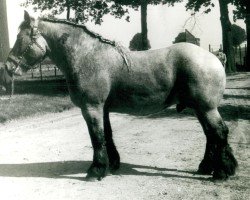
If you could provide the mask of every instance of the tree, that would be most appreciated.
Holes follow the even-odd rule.
[[[167,4],[172,5],[177,2],[181,2],[183,0],[107,0],[116,4],[114,5],[128,6],[136,10],[140,7],[141,13],[141,34],[142,46],[142,50],[146,50],[150,48],[148,45],[148,37],[147,18],[147,7],[149,4],[154,5],[163,4],[161,5]]]
[[[9,35],[8,31],[7,14],[6,1],[4,0],[0,0],[0,62],[4,62],[8,55],[10,47],[9,46]]]
[[[130,42],[129,49],[132,51],[139,51],[143,50],[142,39],[142,34],[140,33],[136,33]],[[149,40],[147,40],[147,47],[150,48],[151,48],[151,46]]]
[[[236,69],[234,61],[234,51],[233,47],[232,38],[231,23],[229,19],[228,8],[228,4],[232,2],[232,0],[218,0],[220,9],[220,15],[222,30],[222,36],[223,50],[227,57],[226,70],[228,73],[236,71]],[[198,12],[202,6],[206,8],[204,12],[207,13],[211,11],[212,7],[216,6],[212,3],[212,0],[188,0],[186,7],[188,9],[192,9],[196,12]]]
[[[147,7],[149,4],[153,5],[164,4],[173,5],[174,3],[184,1],[182,0],[86,0],[82,1],[74,0],[53,0],[55,1],[47,0],[25,0],[24,6],[33,5],[35,10],[46,10],[51,12],[52,16],[63,13],[67,9],[67,19],[69,19],[71,9],[75,12],[75,16],[74,20],[78,23],[84,23],[89,20],[93,21],[97,24],[101,24],[103,20],[102,19],[104,15],[109,14],[113,15],[117,18],[125,17],[128,22],[130,20],[128,8],[133,8],[131,9],[137,10],[141,7],[141,31],[142,47],[144,51],[150,48],[148,45],[148,40],[147,17]]]
[[[247,44],[247,49],[246,62],[248,69],[249,72],[250,70],[250,36],[250,8],[248,0],[233,0],[233,6],[234,4],[236,8],[237,9],[233,11],[234,13],[234,21],[236,21],[238,19],[243,19],[245,22],[246,26]]]
[[[232,27],[232,39],[233,45],[234,47],[238,47],[241,44],[246,40],[246,33],[244,29],[239,26],[235,24],[233,24]]]

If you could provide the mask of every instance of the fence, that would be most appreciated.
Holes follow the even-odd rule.
[[[40,78],[41,82],[42,81],[45,79],[55,78],[62,77],[62,74],[60,70],[49,60],[45,60],[44,62],[38,64],[35,68],[30,70],[27,74],[26,78],[31,77],[31,79]]]
[[[247,49],[247,44],[244,44],[246,45],[235,47],[234,48],[234,59],[236,67],[238,71],[247,71],[246,61]],[[209,43],[209,51],[215,54],[216,55],[218,53],[219,49],[223,50],[222,45],[210,45]]]

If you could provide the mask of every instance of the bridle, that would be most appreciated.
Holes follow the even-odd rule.
[[[14,63],[16,67],[12,70],[15,71],[16,71],[19,66],[21,67],[22,66],[26,68],[26,69],[30,69],[34,68],[32,66],[36,63],[38,63],[42,61],[46,55],[47,49],[44,49],[37,41],[38,38],[43,36],[41,34],[37,29],[37,27],[33,27],[31,33],[31,41],[23,52],[22,55],[17,57],[13,55],[9,55],[8,58],[8,59]],[[33,45],[37,46],[42,52],[45,55],[42,58],[34,62],[35,63],[30,65],[23,62],[23,60],[24,56],[32,49]]]

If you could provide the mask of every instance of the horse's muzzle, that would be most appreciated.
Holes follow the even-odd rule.
[[[8,61],[8,58],[5,64],[7,72],[12,75],[21,76],[22,74],[22,70],[20,66],[19,65],[15,65],[15,63]]]
[[[20,66],[19,66],[15,69],[13,74],[17,76],[22,76],[22,70]]]

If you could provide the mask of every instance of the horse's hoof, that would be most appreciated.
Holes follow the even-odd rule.
[[[229,178],[229,174],[228,176],[224,171],[220,170],[221,171],[216,171],[213,173],[213,177],[212,177],[214,181],[224,181],[228,179]]]
[[[198,169],[197,174],[206,175],[211,175],[214,169],[213,168],[211,165],[211,162],[213,161],[208,161],[204,159],[200,164]]]
[[[213,173],[211,172],[213,171],[209,170],[198,169],[196,173],[196,174],[201,175],[210,175]]]
[[[100,177],[92,176],[88,174],[87,175],[85,179],[86,181],[91,182],[101,181],[104,177]]]
[[[211,175],[213,171],[213,169],[209,167],[200,167],[200,165],[197,171],[197,174],[204,175]]]
[[[218,156],[220,159],[218,159],[217,164],[216,162],[215,169],[213,175],[213,179],[216,180],[226,180],[231,176],[235,175],[236,170],[238,166],[237,160],[235,158],[229,145],[228,145],[222,149],[222,153]]]
[[[105,177],[107,173],[107,168],[103,166],[101,167],[97,167],[92,165],[88,170],[87,173],[86,180],[91,181],[97,180],[99,181],[103,179]]]

